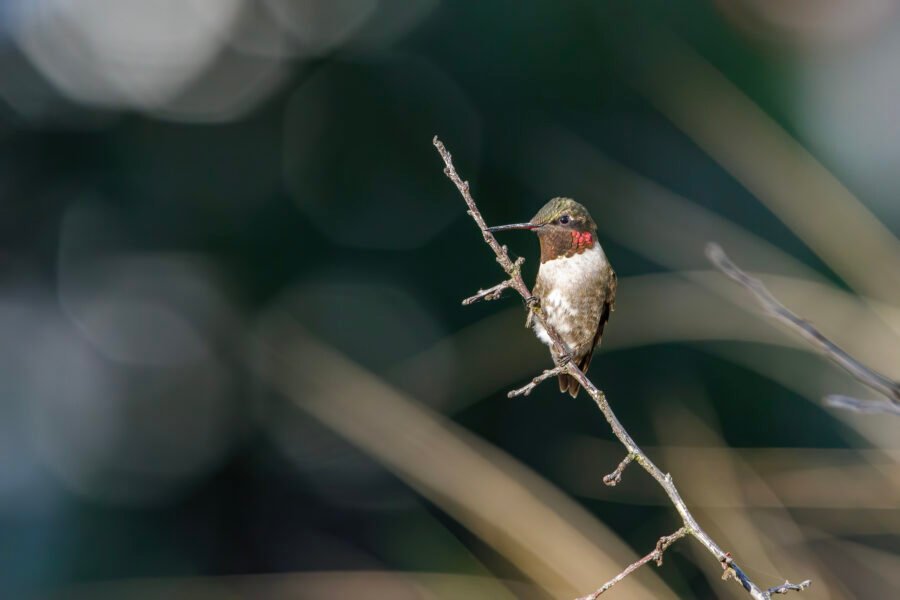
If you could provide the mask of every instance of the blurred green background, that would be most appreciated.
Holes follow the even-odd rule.
[[[806,598],[888,598],[900,595],[900,419],[827,409],[820,400],[827,393],[874,396],[762,315],[743,291],[709,268],[702,250],[711,239],[849,352],[890,376],[900,377],[900,103],[900,11],[890,0],[554,2],[234,0],[7,0],[0,5],[0,369],[0,585],[3,597],[107,598],[566,598],[592,591],[680,525],[657,484],[634,466],[615,489],[601,483],[624,455],[591,400],[562,397],[550,383],[524,399],[504,395],[550,364],[546,349],[525,329],[518,297],[462,308],[459,300],[503,278],[430,143],[439,134],[491,225],[526,220],[552,196],[570,195],[589,207],[619,280],[618,306],[590,373],[634,438],[674,479],[700,522],[761,587],[812,578]],[[698,543],[687,539],[670,548],[662,568],[647,566],[608,593],[617,598],[746,598]],[[539,251],[533,236],[511,233],[502,238],[533,280]]]

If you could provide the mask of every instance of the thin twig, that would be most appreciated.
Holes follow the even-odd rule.
[[[603,483],[610,487],[614,487],[620,482],[625,469],[634,460],[635,456],[634,454],[628,454],[620,463],[613,472],[610,473],[603,477]]]
[[[508,392],[508,397],[511,398],[519,396],[527,396],[541,383],[545,380],[566,372],[565,367],[561,366],[552,369],[546,370],[540,375],[536,377],[528,384],[520,388]]]
[[[510,278],[510,287],[521,295],[536,321],[543,327],[550,339],[555,355],[563,357],[557,368],[574,378],[595,402],[609,424],[615,436],[623,445],[628,453],[663,489],[682,519],[685,533],[696,539],[721,563],[728,573],[732,573],[755,600],[771,600],[769,592],[761,589],[752,582],[734,562],[699,525],[681,497],[670,475],[666,474],[653,463],[634,441],[621,424],[612,410],[605,396],[577,366],[572,360],[568,347],[564,344],[557,331],[548,324],[538,302],[533,302],[533,296],[521,276],[519,266],[510,259],[507,252],[487,230],[487,226],[470,193],[468,183],[461,179],[453,165],[451,155],[435,135],[433,142],[445,165],[444,172],[457,188],[468,206],[468,212],[479,228],[485,241],[495,253],[498,262]]]
[[[808,589],[812,584],[811,580],[806,580],[798,584],[793,584],[786,580],[783,584],[770,588],[767,590],[770,595],[786,594],[791,591],[802,591]]]
[[[480,290],[474,295],[462,301],[462,305],[467,306],[480,301],[491,301],[499,299],[503,291],[509,288],[512,284],[511,280],[506,280],[486,290]]]
[[[629,566],[594,592],[586,596],[580,598],[577,600],[595,600],[604,593],[634,571],[651,561],[655,561],[657,566],[661,566],[663,561],[663,555],[666,549],[676,541],[680,539],[689,533],[684,526],[674,533],[660,538],[654,550]]]
[[[900,383],[864,365],[822,334],[816,327],[791,311],[775,298],[761,281],[751,276],[741,269],[729,258],[718,244],[710,243],[706,245],[706,255],[713,265],[730,278],[740,284],[754,296],[768,315],[780,322],[805,339],[833,362],[842,368],[861,383],[887,397],[890,403],[864,400],[842,396],[828,396],[825,402],[832,406],[867,413],[879,413],[900,414]]]

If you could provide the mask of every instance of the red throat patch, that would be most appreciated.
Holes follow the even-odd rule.
[[[582,232],[558,228],[554,228],[539,236],[541,248],[541,263],[563,257],[570,257],[585,252],[594,246],[595,240],[593,233],[588,231]]]
[[[580,250],[586,248],[593,246],[593,235],[589,232],[582,232],[572,231],[571,233],[573,245]]]

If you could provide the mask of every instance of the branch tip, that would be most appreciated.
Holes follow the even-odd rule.
[[[603,477],[603,483],[608,486],[614,487],[620,482],[625,469],[635,458],[635,454],[629,453],[619,464],[614,471]]]
[[[768,589],[767,593],[771,595],[775,594],[779,595],[782,594],[786,594],[791,591],[795,591],[799,592],[808,589],[812,584],[811,580],[805,580],[798,584],[793,584],[786,580],[783,584]]]
[[[527,396],[541,383],[547,379],[561,374],[567,370],[564,366],[559,366],[552,369],[546,370],[540,375],[534,378],[526,385],[520,388],[513,390],[507,393],[508,398],[511,398],[519,396]]]
[[[512,280],[506,280],[488,289],[481,289],[474,295],[463,300],[462,305],[467,306],[480,301],[491,301],[499,299],[503,291],[513,285]]]

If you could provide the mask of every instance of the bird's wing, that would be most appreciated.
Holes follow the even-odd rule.
[[[543,298],[544,292],[543,279],[538,278],[532,291],[533,296],[539,299],[539,300]],[[530,329],[533,325],[533,313],[530,309],[527,312],[525,327]]]
[[[596,331],[590,348],[578,365],[580,370],[586,373],[590,365],[594,350],[601,340],[605,326],[609,319],[611,312],[615,310],[615,303],[617,288],[617,276],[610,266],[610,272],[607,285],[604,290],[604,297],[601,308]]]

